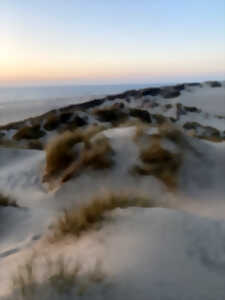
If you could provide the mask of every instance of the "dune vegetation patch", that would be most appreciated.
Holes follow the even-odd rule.
[[[109,107],[96,108],[91,112],[102,122],[109,122],[115,125],[128,119],[128,111],[127,113],[124,109],[113,106],[111,106]]]
[[[85,144],[85,146],[81,152],[79,158],[72,164],[66,169],[62,177],[62,182],[69,180],[72,176],[77,175],[82,171],[88,168],[91,168],[97,170],[106,169],[110,168],[114,165],[114,161],[113,158],[114,152],[111,146],[108,138],[102,136],[95,140]]]
[[[60,124],[61,123],[60,119],[57,115],[52,113],[53,114],[49,114],[46,118],[44,122],[43,128],[47,130],[47,131],[51,131],[57,129],[57,128]]]
[[[40,129],[40,125],[38,124],[30,126],[25,126],[19,129],[13,137],[14,139],[18,141],[18,140],[27,139],[38,139],[44,136],[45,134],[45,132],[44,131]]]
[[[75,173],[81,170],[90,166],[96,169],[100,169],[107,168],[112,166],[112,157],[113,151],[107,138],[102,137],[92,141],[92,137],[104,129],[104,127],[100,126],[90,126],[83,130],[79,129],[75,131],[67,131],[57,136],[49,142],[46,148],[46,162],[45,173],[42,181],[48,181],[49,178],[61,175],[63,182],[67,180]]]
[[[139,156],[140,162],[131,169],[133,174],[146,175],[150,175],[154,176],[160,180],[170,189],[175,189],[177,185],[177,174],[182,162],[182,157],[180,153],[175,153],[168,150],[162,147],[161,143],[166,134],[161,133],[150,136],[144,133],[143,128],[139,128],[136,133],[134,138],[137,143],[146,135],[146,139],[145,143],[139,143],[140,152]],[[178,138],[179,142],[179,134],[175,131],[167,132],[167,137],[176,142]]]
[[[28,149],[37,150],[44,150],[44,146],[42,142],[39,140],[31,140],[26,144],[26,148]]]
[[[146,110],[134,108],[131,108],[130,111],[130,116],[131,116],[138,119],[143,122],[150,123],[152,122],[151,116],[149,112]]]
[[[81,142],[85,142],[84,137],[80,131],[72,132],[67,131],[53,138],[47,145],[45,150],[46,152],[46,164],[45,171],[44,180],[51,176],[56,175],[63,169],[67,167],[74,159],[76,157],[77,153],[73,148],[74,145]]]
[[[0,207],[8,207],[10,206],[15,207],[19,207],[19,205],[17,203],[15,199],[13,199],[9,196],[2,193],[0,193]]]
[[[217,143],[224,142],[225,140],[225,135],[224,137],[218,136],[207,136],[209,137],[205,136],[201,136],[195,135],[194,136],[202,140],[204,140]]]
[[[13,299],[23,300],[40,299],[40,297],[44,297],[44,299],[51,300],[59,297],[65,299],[77,299],[77,297],[81,297],[87,293],[91,294],[91,288],[94,288],[98,285],[103,283],[106,277],[106,274],[103,269],[101,261],[96,261],[95,265],[89,270],[83,271],[82,265],[79,261],[73,262],[72,258],[68,257],[60,256],[53,259],[48,256],[40,257],[40,255],[35,254],[28,258],[23,265],[22,264],[12,278],[11,284],[12,286],[12,296],[6,299],[10,300]]]
[[[67,235],[71,235],[76,237],[80,237],[84,233],[94,229],[98,229],[106,218],[106,214],[113,210],[117,208],[125,209],[131,207],[156,207],[160,204],[150,198],[146,198],[139,194],[135,195],[135,193],[116,193],[110,192],[108,193],[104,193],[94,197],[88,204],[68,210],[64,211],[63,214],[53,226],[53,236],[52,240],[57,241]]]

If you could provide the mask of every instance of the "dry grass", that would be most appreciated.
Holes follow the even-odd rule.
[[[102,107],[93,109],[92,113],[97,116],[100,121],[105,122],[109,122],[115,125],[115,124],[119,124],[117,123],[124,121],[128,118],[128,113],[124,110],[115,106],[116,105],[113,105],[109,107]]]
[[[108,163],[110,159],[106,159],[106,152],[109,153],[110,149],[109,143],[105,141],[99,142],[91,142],[91,138],[105,128],[101,126],[90,126],[84,130],[79,129],[73,132],[67,131],[59,135],[49,142],[46,148],[46,164],[45,173],[43,181],[48,181],[52,177],[56,176],[61,173],[64,173],[63,177],[68,179],[75,170],[85,166],[90,165],[92,160],[92,167],[102,164],[102,167]],[[76,149],[74,146],[80,143],[80,149]],[[95,158],[96,162],[93,161]]]
[[[16,201],[8,196],[1,193],[0,194],[0,207],[2,206],[6,207],[10,206],[15,207],[19,207]]]
[[[13,137],[15,140],[30,139],[38,139],[44,136],[45,134],[45,132],[40,129],[40,125],[35,125],[31,126],[25,126],[19,129]]]
[[[75,207],[74,209],[66,210],[63,215],[57,222],[53,227],[53,241],[57,241],[62,238],[66,235],[72,235],[78,237],[84,233],[90,230],[95,229],[105,220],[106,213],[111,211],[117,208],[140,207],[152,207],[156,206],[156,202],[153,201],[139,195],[129,194],[122,194],[109,193],[94,197],[88,204],[80,207],[79,208]]]
[[[83,142],[84,139],[82,134],[80,131],[72,132],[67,131],[51,140],[47,145],[46,149],[46,164],[44,180],[47,180],[47,178],[57,174],[59,172],[63,169],[67,167],[74,159],[75,157],[75,153],[73,149],[73,146],[78,143]]]
[[[194,136],[194,137],[199,138],[199,139],[208,141],[218,143],[223,142],[225,141],[225,137],[210,136],[208,137],[204,136],[206,137],[195,135]]]
[[[177,173],[181,164],[181,153],[173,153],[165,149],[161,146],[161,142],[163,137],[160,135],[154,135],[152,136],[148,136],[144,145],[142,143],[140,146],[140,159],[142,163],[135,166],[132,170],[135,174],[146,175],[150,175],[154,176],[162,181],[168,188],[172,190],[176,188],[177,184]],[[135,139],[139,139],[145,134],[143,130],[139,130],[136,134]],[[170,136],[172,140],[176,140],[177,135],[174,131]]]
[[[77,296],[81,296],[86,292],[87,292],[90,286],[98,284],[104,281],[106,274],[103,272],[101,263],[98,260],[92,270],[82,273],[82,266],[79,262],[75,263],[71,262],[71,258],[67,260],[62,256],[60,256],[54,260],[49,257],[44,257],[44,261],[41,261],[41,258],[36,255],[32,255],[18,270],[17,274],[14,275],[12,279],[12,289],[15,294],[21,298],[18,299],[25,300],[38,299],[41,295],[45,297],[45,299],[53,299],[52,297],[61,295],[63,298],[70,295],[74,300]],[[41,268],[43,274],[40,276]]]
[[[45,129],[49,131],[54,130],[59,126],[61,122],[60,123],[60,118],[55,114],[49,114],[46,118],[46,120],[44,122],[44,127],[43,125],[44,129]]]
[[[40,150],[44,150],[44,146],[42,142],[38,140],[32,140],[28,142],[26,146],[27,149]]]
[[[90,167],[94,169],[106,169],[112,167],[114,163],[113,159],[113,155],[114,153],[112,149],[108,139],[106,137],[103,137],[99,138],[94,141],[90,141],[82,151],[78,159],[67,168],[64,173],[62,177],[61,182],[64,182],[69,180],[72,176],[77,175],[82,171],[85,169],[90,168]]]
[[[21,144],[14,140],[8,139],[3,139],[1,140],[0,141],[0,146],[7,148],[16,148],[21,149],[21,148],[23,149],[27,147],[23,144]]]

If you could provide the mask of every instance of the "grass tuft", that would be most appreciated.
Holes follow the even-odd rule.
[[[23,265],[19,267],[18,272],[12,277],[12,287],[13,295],[19,296],[21,300],[39,299],[41,295],[46,299],[54,299],[55,296],[65,299],[69,298],[74,299],[88,292],[89,287],[103,282],[106,276],[102,269],[102,265],[98,260],[95,266],[90,270],[82,273],[82,265],[78,262],[71,264],[71,257],[68,261],[62,255],[55,259],[52,259],[45,256],[43,261],[36,255],[32,255]],[[40,277],[40,271],[42,275]]]
[[[40,129],[40,125],[38,123],[37,125],[29,126],[25,126],[19,129],[13,137],[13,139],[17,140],[28,139],[38,139],[44,136],[45,134],[45,132],[44,131]]]
[[[61,182],[64,182],[71,178],[73,174],[77,174],[85,168],[90,167],[97,169],[102,169],[111,167],[113,163],[112,157],[113,151],[107,138],[102,137],[98,138],[93,141],[90,139],[99,132],[105,128],[98,126],[91,126],[84,130],[78,130],[71,132],[68,131],[56,137],[47,145],[46,150],[46,164],[45,173],[43,181],[49,181],[52,177],[57,176],[60,174],[61,178]],[[75,145],[80,143],[80,147],[74,147]]]
[[[163,182],[168,188],[172,190],[176,188],[177,184],[177,173],[180,167],[181,163],[181,153],[173,153],[165,149],[161,146],[161,142],[163,138],[167,138],[174,142],[174,143],[179,144],[181,135],[178,130],[174,131],[170,131],[165,134],[161,132],[159,134],[146,137],[144,145],[143,143],[139,143],[140,149],[140,156],[141,164],[136,165],[131,171],[135,174],[146,175],[150,175],[154,176]],[[136,141],[140,141],[145,134],[141,127],[136,133],[135,137],[134,137]]]
[[[83,233],[95,228],[101,224],[101,222],[105,220],[105,214],[117,208],[140,207],[156,207],[156,202],[145,198],[139,195],[119,194],[112,193],[108,193],[93,198],[89,203],[85,205],[78,208],[76,206],[74,209],[66,210],[53,227],[53,241],[56,241],[66,235],[72,235],[78,237],[83,234]]]
[[[8,207],[9,206],[15,207],[19,207],[17,203],[14,199],[12,199],[8,196],[1,193],[0,194],[0,206]]]
[[[45,151],[46,149],[46,166],[45,170],[44,181],[47,181],[48,178],[55,175],[63,169],[67,167],[73,161],[76,154],[73,148],[74,145],[83,141],[85,139],[80,131],[71,132],[67,131],[52,139],[47,145]]]

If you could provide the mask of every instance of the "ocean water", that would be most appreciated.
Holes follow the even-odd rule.
[[[131,85],[93,85],[71,86],[44,86],[14,87],[0,87],[0,126],[12,122],[22,120],[29,117],[36,116],[55,108],[62,107],[66,105],[78,103],[90,100],[98,97],[102,97],[105,95],[117,93],[132,89],[144,88],[150,86],[158,86],[158,84],[136,84]]]

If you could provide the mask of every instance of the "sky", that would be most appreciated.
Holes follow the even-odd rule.
[[[225,79],[225,0],[219,0],[169,0],[73,0],[0,0],[0,84],[106,84],[179,82],[184,81],[219,79]]]

